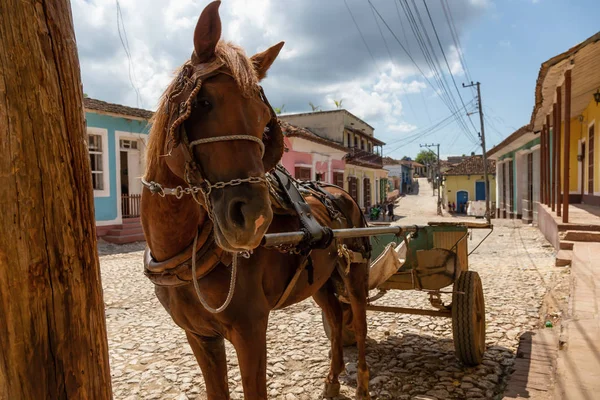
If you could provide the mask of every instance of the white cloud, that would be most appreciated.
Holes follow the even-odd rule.
[[[500,40],[498,43],[498,44],[500,47],[509,48],[512,46],[510,41],[508,40]]]

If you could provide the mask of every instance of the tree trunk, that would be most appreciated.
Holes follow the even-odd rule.
[[[0,0],[0,352],[0,400],[39,399],[111,399],[111,387],[104,308],[96,241],[91,176],[85,138],[85,127],[79,66],[69,0]]]

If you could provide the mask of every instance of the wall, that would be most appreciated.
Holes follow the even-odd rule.
[[[577,117],[570,119],[570,150],[569,155],[570,159],[569,180],[569,194],[581,194],[581,170],[583,170],[584,186],[584,195],[600,196],[600,105],[596,105],[595,101],[591,99],[586,108],[582,113],[583,117],[582,123]],[[594,125],[594,188],[593,193],[589,193],[588,188],[588,153],[589,149],[587,145],[589,143],[588,136],[588,132],[590,125]],[[562,166],[564,163],[564,123],[563,121],[561,132],[561,143],[563,147],[561,150],[561,179],[564,179],[564,170]],[[579,151],[580,140],[586,143],[586,150],[583,161],[578,161],[577,158]]]
[[[86,112],[86,117],[87,127],[92,128],[99,128],[106,129],[108,138],[108,160],[109,188],[108,195],[100,197],[94,196],[95,215],[96,221],[104,224],[113,223],[121,223],[117,220],[119,216],[118,207],[120,203],[117,198],[119,191],[117,190],[116,145],[117,147],[115,131],[147,134],[149,126],[147,121],[143,121],[92,112]]]
[[[460,190],[466,190],[469,194],[469,201],[475,200],[475,183],[478,181],[484,181],[484,175],[447,175],[444,186],[446,203],[456,203],[456,193]],[[496,185],[495,176],[491,172],[488,176],[489,179],[490,195],[491,202],[496,198]],[[489,207],[493,207],[491,203]]]
[[[343,133],[344,121],[344,112],[340,111],[341,112],[329,112],[319,113],[321,112],[287,115],[279,115],[278,118],[291,124],[303,128],[308,128],[313,132],[324,138],[326,138],[337,142],[341,144],[344,143]]]
[[[508,172],[507,161],[513,160],[514,191],[513,196],[513,204],[514,206],[512,211],[519,215],[522,215],[522,202],[521,200],[524,195],[526,189],[527,171],[526,155],[538,147],[541,141],[540,137],[537,138],[512,151],[505,153],[498,158],[499,170]],[[536,200],[536,190],[539,197],[539,158],[534,157],[533,163],[534,177],[534,200]],[[500,197],[502,188],[502,177],[501,174],[498,178],[497,189]],[[496,198],[496,204],[498,208],[501,203],[499,198],[492,196],[492,198]],[[508,192],[509,178],[507,174],[507,196],[509,196]],[[508,205],[508,198],[504,200]],[[539,150],[535,151],[539,154]],[[535,178],[537,176],[537,184]]]
[[[298,137],[285,137],[284,141],[289,150],[285,152],[282,158],[282,165],[293,175],[296,166],[311,168],[312,176],[313,181],[316,177],[316,173],[320,173],[324,174],[326,182],[333,183],[333,172],[343,172],[345,165],[343,158],[346,152],[328,146]]]

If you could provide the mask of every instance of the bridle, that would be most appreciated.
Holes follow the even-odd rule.
[[[166,134],[169,136],[167,156],[171,154],[173,148],[182,145],[185,162],[184,180],[188,187],[179,186],[172,188],[163,187],[160,183],[142,178],[141,182],[149,191],[162,197],[172,195],[179,199],[186,195],[191,195],[196,202],[205,209],[210,219],[214,222],[215,220],[210,196],[213,190],[246,183],[251,184],[263,184],[269,187],[269,181],[263,176],[253,176],[245,178],[236,178],[228,181],[210,182],[203,173],[201,165],[194,159],[193,147],[217,142],[236,141],[244,140],[253,142],[259,145],[264,164],[267,150],[271,150],[267,155],[276,161],[271,164],[265,165],[265,171],[272,169],[279,160],[283,152],[283,139],[276,115],[265,95],[263,89],[259,86],[259,97],[269,108],[271,119],[265,130],[262,140],[254,136],[245,134],[222,136],[197,139],[190,142],[184,124],[191,114],[194,100],[201,88],[203,81],[218,74],[230,74],[222,69],[223,64],[218,62],[193,65],[189,61],[182,68],[167,98],[165,110],[169,117]],[[233,253],[232,269],[229,292],[224,304],[215,309],[208,305],[201,295],[196,276],[196,246],[198,238],[198,232],[194,239],[192,257],[192,274],[195,291],[204,308],[213,313],[218,313],[227,308],[233,296],[235,284],[238,259],[238,254],[249,259],[251,252]]]

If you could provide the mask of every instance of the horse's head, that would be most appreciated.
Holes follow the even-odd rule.
[[[202,192],[198,193],[199,200],[213,218],[217,243],[226,250],[233,251],[252,249],[258,246],[272,219],[272,213],[268,187],[264,179],[265,173],[274,168],[283,153],[283,138],[277,120],[258,83],[263,78],[283,46],[282,42],[250,58],[246,57],[241,49],[231,44],[220,41],[221,25],[218,9],[220,2],[216,1],[206,7],[200,17],[194,32],[194,51],[190,61],[183,66],[178,76],[166,92],[162,102],[166,122],[162,134],[166,131],[168,136],[164,143],[167,165],[172,172],[191,186],[201,188]]]

